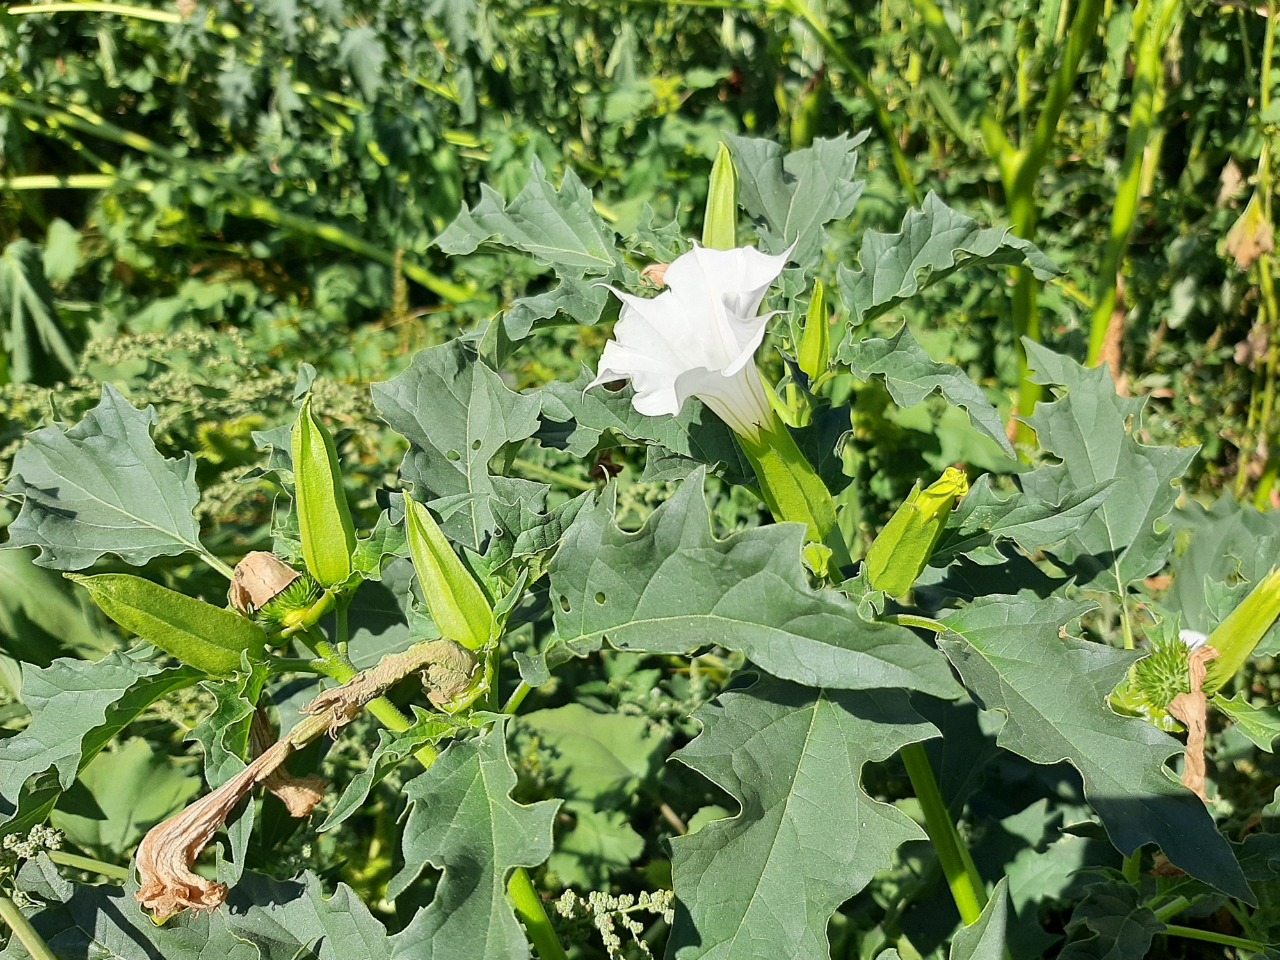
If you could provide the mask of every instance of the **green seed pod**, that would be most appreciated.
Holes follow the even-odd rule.
[[[730,250],[736,248],[738,195],[738,175],[729,150],[725,144],[720,143],[710,176],[702,240],[703,245],[709,249]]]
[[[948,468],[941,477],[923,491],[918,484],[882,530],[870,548],[865,563],[870,587],[898,598],[908,592],[925,567],[945,527],[949,515],[955,505],[968,491],[967,476],[957,468]]]
[[[213,675],[229,675],[240,669],[242,652],[248,651],[253,659],[261,659],[267,638],[261,626],[235,612],[220,608],[127,573],[84,576],[67,574],[67,578],[87,589],[95,603],[117,624],[184,663]]]
[[[478,650],[487,645],[497,632],[495,617],[484,592],[457,555],[427,508],[406,496],[405,500],[407,537],[411,558],[432,618],[442,635],[472,650]]]
[[[331,435],[311,411],[311,396],[304,401],[292,433],[292,451],[295,486],[295,500],[305,563],[309,571],[322,586],[327,587],[345,582],[352,573],[351,557],[356,545],[354,527],[342,484],[336,449]]]

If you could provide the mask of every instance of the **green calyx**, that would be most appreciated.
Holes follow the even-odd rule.
[[[300,615],[310,610],[321,595],[319,584],[310,576],[303,574],[289,584],[284,590],[269,601],[253,614],[253,619],[269,628],[278,628],[291,626]]]

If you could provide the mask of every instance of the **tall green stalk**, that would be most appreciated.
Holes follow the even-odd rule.
[[[1098,285],[1091,323],[1088,360],[1089,365],[1097,365],[1102,356],[1111,322],[1118,305],[1118,280],[1122,259],[1131,237],[1143,191],[1143,172],[1150,150],[1155,148],[1151,135],[1154,122],[1163,101],[1163,51],[1183,11],[1181,0],[1140,0],[1132,20],[1132,46],[1137,50],[1129,127],[1109,235],[1099,270]]]
[[[1003,184],[1013,232],[1024,239],[1034,240],[1041,210],[1036,190],[1040,175],[1055,138],[1058,124],[1075,84],[1083,57],[1096,35],[1105,0],[1082,0],[1073,15],[1061,62],[1046,91],[1043,105],[1029,136],[1016,147],[993,114],[984,115],[980,123],[987,153],[997,164]],[[1012,306],[1014,327],[1019,344],[1020,368],[1018,411],[1022,416],[1029,416],[1042,395],[1042,387],[1030,381],[1025,353],[1020,346],[1023,337],[1040,342],[1041,332],[1038,304],[1038,283],[1026,268],[1015,268],[1015,287]],[[1019,440],[1030,443],[1035,435],[1026,424],[1019,424]]]

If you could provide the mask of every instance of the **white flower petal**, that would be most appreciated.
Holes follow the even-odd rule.
[[[1187,646],[1189,650],[1195,650],[1205,645],[1208,640],[1208,636],[1202,632],[1191,629],[1181,629],[1179,635],[1180,640]]]
[[[752,436],[772,417],[767,394],[752,360],[763,339],[771,314],[756,315],[764,296],[783,269],[791,251],[773,257],[750,248],[722,251],[696,248],[673,262],[665,273],[666,291],[648,300],[608,288],[623,302],[613,341],[606,345],[593,386],[619,379],[629,379],[635,391],[633,407],[644,415],[676,414],[689,396],[698,396],[736,431]]]

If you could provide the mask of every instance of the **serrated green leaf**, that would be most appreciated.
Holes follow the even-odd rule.
[[[1089,609],[1089,605],[1056,598],[1039,599],[984,598],[943,619],[948,631],[937,641],[983,708],[1004,711],[1009,718],[998,736],[998,745],[1040,764],[1070,762],[1082,775],[1085,796],[1101,818],[1113,845],[1126,856],[1145,843],[1157,843],[1170,861],[1188,873],[1236,897],[1253,902],[1253,897],[1225,839],[1219,834],[1202,801],[1164,774],[1165,761],[1183,746],[1142,719],[1116,716],[1105,702],[1136,656],[1093,643],[1059,637],[1060,628]]]
[[[1074,532],[1102,503],[1115,480],[1106,480],[1094,485],[1067,492],[1062,500],[1045,502],[1024,491],[1015,491],[1003,500],[993,488],[991,474],[979,478],[952,514],[942,538],[930,559],[931,565],[944,567],[962,555],[1006,539],[1011,540],[1029,554],[1057,545]]]
[[[390,960],[390,943],[386,931],[349,887],[340,883],[332,897],[327,897],[319,880],[309,872],[299,881],[281,882],[250,874],[231,890],[227,905],[216,911],[188,912],[157,927],[135,901],[137,886],[132,880],[124,888],[72,884],[61,878],[55,865],[44,856],[23,865],[17,885],[42,902],[31,918],[36,930],[62,960],[206,960],[213,955],[223,960]],[[4,960],[27,960],[28,955],[14,937],[0,956]]]
[[[394,899],[410,885],[427,862],[444,871],[431,903],[417,913],[406,929],[393,938],[394,957],[421,960],[469,960],[479,957],[528,958],[528,945],[505,894],[507,877],[516,866],[533,867],[542,863],[552,851],[552,827],[558,800],[521,805],[509,798],[517,779],[507,759],[502,722],[473,740],[452,743],[431,768],[404,786],[411,805],[402,836],[405,868],[390,881],[388,896]]]
[[[997,409],[965,372],[953,364],[934,361],[918,343],[905,324],[890,338],[846,339],[837,352],[837,359],[849,365],[852,373],[863,381],[879,376],[896,404],[906,409],[921,403],[936,390],[950,403],[965,410],[975,428],[998,443],[1011,458],[1014,454],[1004,424]]]
[[[87,792],[92,801],[86,810],[65,802],[52,813],[51,824],[63,832],[69,841],[90,854],[108,862],[117,862],[141,839],[147,829],[179,810],[201,789],[200,779],[183,773],[166,753],[157,753],[147,741],[136,737],[124,741],[118,748],[100,753],[83,769],[77,781]]]
[[[562,277],[559,284],[548,292],[520,298],[514,301],[504,315],[494,322],[502,324],[502,332],[513,341],[523,340],[538,326],[540,321],[549,320],[563,314],[577,324],[589,326],[599,322],[610,302],[608,290],[599,284],[605,278],[596,276],[586,279],[573,276]]]
[[[1260,749],[1270,754],[1275,739],[1280,736],[1280,710],[1273,706],[1259,707],[1249,703],[1245,691],[1241,691],[1229,699],[1219,695],[1211,699],[1212,706],[1226,714],[1235,725],[1237,729]]]
[[[773,141],[728,135],[726,139],[733,156],[740,180],[739,193],[741,205],[756,223],[761,237],[761,249],[768,253],[779,254],[794,242],[796,246],[792,261],[802,264],[810,262],[825,240],[824,224],[849,217],[863,191],[864,183],[854,179],[858,157],[856,149],[866,138],[867,132],[851,137],[842,136],[832,139],[817,139],[810,147],[784,154],[783,148]]]
[[[1061,399],[1039,404],[1028,423],[1035,429],[1041,448],[1062,460],[1061,464],[1023,476],[1023,490],[1045,501],[1062,500],[1072,493],[1112,480],[1117,481],[1098,508],[1054,554],[1071,566],[1079,585],[1125,594],[1130,583],[1160,571],[1171,547],[1169,532],[1156,526],[1171,511],[1178,494],[1177,482],[1198,450],[1143,445],[1133,437],[1144,400],[1117,397],[1107,368],[1086,368],[1028,340],[1026,347],[1035,382],[1060,386],[1066,394]]]
[[[546,497],[550,489],[547,485],[514,478],[495,478],[496,497],[491,504],[501,532],[496,531],[482,560],[489,574],[500,577],[506,582],[514,582],[508,569],[509,565],[517,565],[530,571],[531,580],[539,579],[545,571],[547,557],[558,548],[561,538],[578,513],[588,502],[590,494],[584,493],[549,510]]]
[[[497,524],[489,498],[495,496],[494,480],[488,469],[490,461],[509,444],[525,440],[537,430],[540,399],[511,392],[495,372],[479,361],[466,345],[456,341],[418,353],[408,369],[393,380],[372,385],[373,402],[391,427],[411,442],[400,475],[415,486],[416,499],[423,500],[442,516],[442,527],[450,538],[479,552]]]
[[[348,27],[344,30],[339,55],[366,100],[374,100],[382,83],[382,71],[389,57],[382,38],[374,28],[368,25]]]
[[[78,771],[147,706],[169,693],[194,684],[202,675],[189,667],[165,669],[155,662],[142,660],[131,654],[113,652],[97,663],[61,658],[45,669],[29,668],[23,671],[22,701],[34,716],[29,726],[17,735],[0,742],[0,823],[19,817],[24,820],[51,806],[58,793],[70,786]],[[57,788],[41,791],[37,798],[23,793],[27,779],[51,769],[56,770]]]
[[[631,402],[635,392],[629,385],[617,391],[598,389],[585,392],[595,375],[584,367],[574,381],[551,383],[536,392],[542,403],[543,426],[539,435],[545,445],[557,446],[576,456],[585,457],[600,444],[604,433],[611,431],[633,440],[660,444],[672,452],[709,465],[723,463],[732,482],[750,482],[753,477],[752,468],[735,441],[732,431],[695,398],[687,400],[678,416],[646,416],[637,412]],[[565,424],[560,432],[548,424]]]
[[[422,745],[439,740],[442,730],[438,720],[414,707],[418,714],[416,723],[407,730],[397,733],[383,729],[378,731],[379,741],[363,768],[346,786],[323,823],[317,828],[317,832],[324,832],[334,828],[359,811],[371,791],[396,766],[414,754]]]
[[[959,930],[953,940],[948,960],[1005,960],[1007,945],[1007,930],[1009,918],[1008,877],[1002,877],[991,893],[989,901],[976,922]]]
[[[895,808],[871,799],[860,787],[864,764],[885,760],[903,746],[937,735],[911,708],[902,691],[846,692],[812,689],[765,678],[746,690],[726,693],[696,714],[705,729],[692,743],[674,756],[730,793],[742,806],[739,814],[672,841],[673,882],[679,904],[668,955],[680,960],[767,960],[829,956],[826,928],[833,912],[890,864],[893,853],[902,842],[924,837],[922,830]]]
[[[67,575],[69,579],[86,589],[100,609],[117,624],[184,663],[213,675],[228,675],[240,668],[242,654],[248,653],[251,659],[261,659],[267,638],[262,627],[236,612],[217,607],[138,577],[126,574],[102,574],[93,576]]]
[[[906,213],[899,233],[887,234],[872,230],[866,231],[858,257],[859,269],[840,266],[837,276],[839,290],[855,326],[882,315],[929,286],[970,265],[1025,266],[1040,280],[1050,279],[1060,272],[1032,243],[1012,235],[1008,228],[981,228],[976,221],[951,209],[931,191],[920,209]]]
[[[552,267],[563,276],[581,277],[584,272],[605,275],[612,271],[618,258],[612,232],[593,208],[591,194],[571,168],[566,168],[561,187],[558,192],[552,185],[540,160],[535,157],[531,163],[528,183],[509,205],[497,191],[481,185],[481,201],[473,208],[464,207],[452,224],[434,242],[447,255],[471,254],[481,243],[490,242],[523,252]]]
[[[907,686],[949,697],[955,690],[932,649],[920,646],[891,625],[864,620],[843,593],[810,588],[800,561],[805,528],[798,524],[781,524],[740,532],[720,542],[711,535],[709,511],[702,490],[706,470],[699,470],[634,534],[622,533],[613,522],[613,504],[607,496],[579,514],[552,565],[551,595],[557,628],[556,659],[589,653],[606,643],[617,649],[687,654],[709,643],[744,652],[769,672],[790,679],[839,687]]]
[[[799,682],[845,688],[908,687],[948,698],[955,690],[947,665],[932,648],[904,628],[861,619],[854,604],[839,592],[810,588],[800,561],[805,527],[787,523],[740,532],[721,542],[711,535],[709,510],[702,492],[705,471],[693,474],[636,535],[619,531],[606,501],[583,509],[568,531],[551,568],[551,589],[557,633],[578,656],[599,649],[605,641],[617,649],[683,654],[713,643],[741,651],[767,672]]]
[[[157,451],[150,435],[157,418],[153,408],[137,411],[112,384],[104,384],[101,401],[79,424],[67,430],[54,425],[28,434],[18,451],[5,492],[24,497],[19,517],[9,527],[10,547],[33,546],[41,549],[37,564],[62,570],[80,570],[110,553],[137,567],[155,558],[200,551],[199,529],[192,513],[200,497],[195,482],[195,461],[189,454],[178,460],[166,459]]]
[[[613,873],[626,871],[644,852],[646,840],[630,826],[628,815],[620,810],[597,811],[586,805],[567,803],[563,811],[572,814],[574,826],[557,839],[554,851],[547,860],[547,869],[562,885],[584,889],[605,889],[611,884]]]
[[[1165,925],[1145,903],[1143,892],[1130,884],[1118,882],[1104,882],[1089,886],[1084,899],[1077,905],[1067,926],[1069,940],[1059,956],[1061,960],[1127,960],[1146,956],[1155,936],[1164,931]]]

